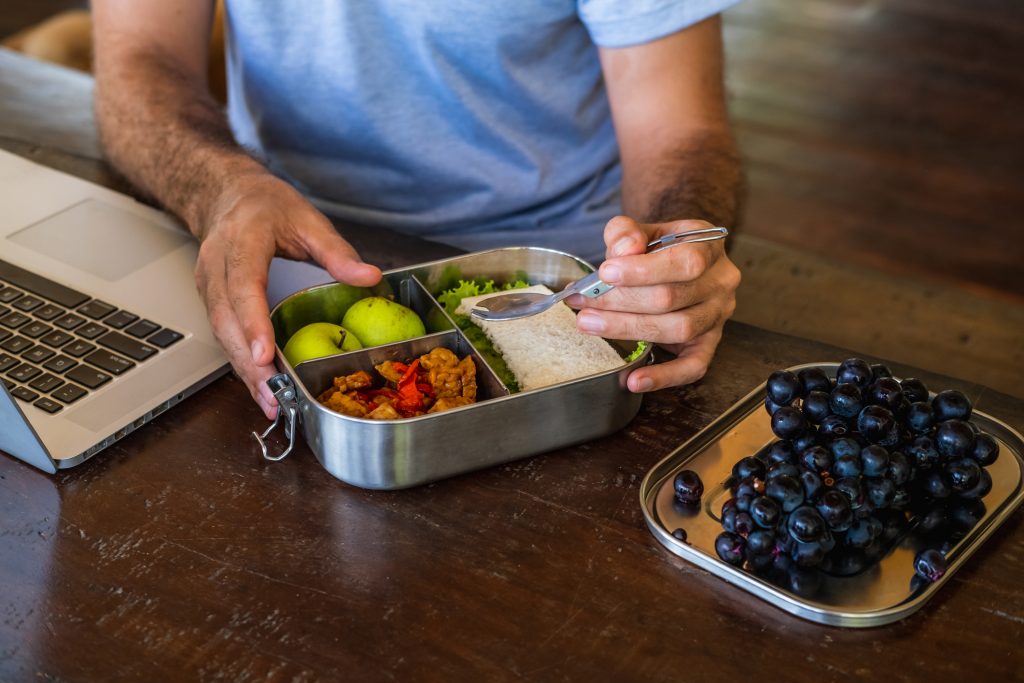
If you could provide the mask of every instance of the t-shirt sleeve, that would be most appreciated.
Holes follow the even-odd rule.
[[[621,47],[649,42],[676,32],[719,13],[740,0],[577,0],[577,11],[595,43],[602,47]]]

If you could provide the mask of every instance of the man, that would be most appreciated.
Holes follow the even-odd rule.
[[[637,392],[692,382],[703,376],[734,307],[739,275],[720,242],[679,247],[644,256],[646,242],[674,231],[734,223],[740,177],[737,155],[725,112],[719,11],[734,0],[520,0],[514,3],[481,3],[474,0],[321,0],[303,3],[263,0],[227,0],[228,118],[206,92],[206,51],[214,0],[94,0],[96,107],[105,153],[127,177],[183,219],[201,243],[195,277],[216,333],[236,370],[269,418],[277,408],[265,381],[273,372],[273,336],[265,293],[269,264],[274,255],[317,262],[339,281],[368,287],[381,278],[379,269],[362,261],[313,203],[340,219],[371,226],[383,225],[471,249],[520,244],[552,246],[600,261],[600,277],[618,287],[598,300],[576,301],[579,329],[606,337],[657,341],[677,356],[671,361],[633,371],[627,386]]]

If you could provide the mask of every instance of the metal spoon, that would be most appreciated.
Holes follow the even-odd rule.
[[[598,272],[594,272],[570,284],[558,293],[548,294],[532,292],[518,293],[514,291],[487,298],[475,304],[470,313],[471,317],[487,321],[511,320],[534,315],[542,312],[573,294],[580,294],[594,299],[615,287],[600,280]],[[647,245],[645,253],[653,253],[682,244],[712,241],[722,239],[728,236],[729,230],[723,227],[714,227],[672,234],[653,241]]]

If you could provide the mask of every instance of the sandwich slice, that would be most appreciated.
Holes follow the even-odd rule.
[[[573,310],[563,303],[559,303],[542,313],[529,317],[505,321],[489,321],[473,320],[483,331],[517,380],[520,390],[527,391],[622,367],[627,362],[608,342],[599,337],[582,333],[577,329]],[[496,295],[485,294],[462,299],[455,313],[468,316],[475,303]],[[519,292],[537,292],[552,294],[543,284],[515,290]]]

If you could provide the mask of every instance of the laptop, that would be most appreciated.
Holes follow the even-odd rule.
[[[52,473],[81,463],[227,372],[227,361],[212,332],[192,274],[199,245],[175,220],[126,196],[0,150],[0,442],[0,451]]]

